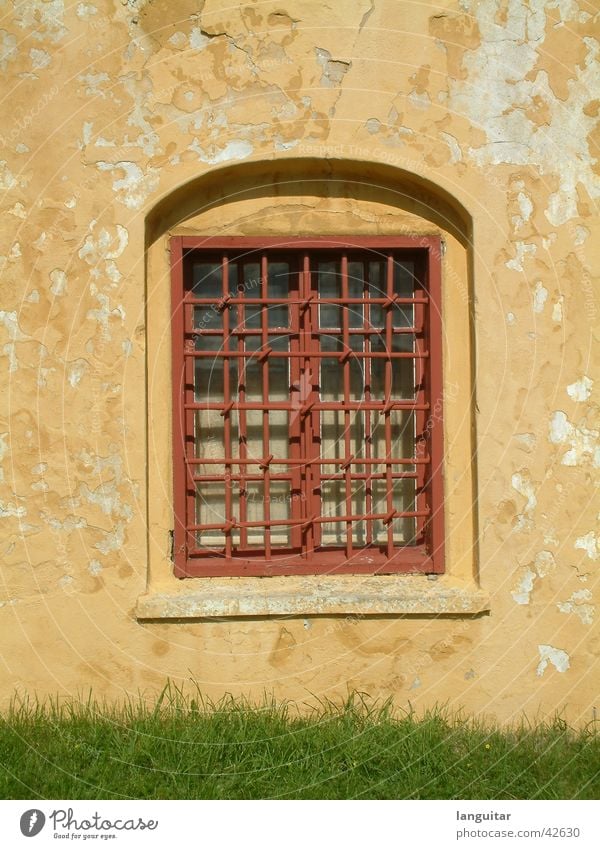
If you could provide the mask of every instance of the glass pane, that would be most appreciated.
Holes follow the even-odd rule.
[[[259,521],[264,519],[264,485],[262,481],[251,481],[246,484],[247,500],[247,521]],[[248,545],[251,547],[257,547],[264,548],[264,527],[247,528]]]
[[[320,337],[321,351],[335,353],[334,357],[324,357],[320,359],[321,379],[321,400],[344,402],[344,363],[339,361],[338,356],[345,350],[341,336],[337,335],[324,335]],[[365,362],[364,358],[354,357],[351,353],[348,359],[350,380],[350,391],[349,400],[361,400],[364,396],[364,372]],[[364,336],[350,335],[349,340],[351,350],[355,352],[363,352]]]
[[[405,512],[415,511],[415,481],[410,479],[394,479],[392,485],[392,503],[395,510]],[[392,520],[393,540],[395,545],[406,544],[415,544],[416,519],[408,517]],[[373,508],[375,513],[388,513],[388,502],[387,495],[388,489],[386,480],[373,481]],[[373,533],[374,541],[380,544],[386,543],[388,538],[388,527],[380,520],[374,520],[373,525]]]
[[[238,378],[236,357],[213,357],[199,357],[194,360],[195,377],[194,382],[194,395],[196,403],[200,401],[219,403],[224,401],[224,377],[225,369],[228,370],[230,384],[229,389],[230,397],[235,399]],[[222,351],[223,343],[222,337],[214,336],[207,337],[203,336],[195,338],[195,351]]]
[[[223,295],[222,268],[220,263],[199,262],[192,265],[192,295],[197,298],[211,298],[214,303],[194,307],[194,329],[219,329],[222,325],[222,315],[217,311],[217,306]]]
[[[270,510],[271,521],[288,519],[290,517],[291,493],[290,484],[286,481],[273,481],[270,485],[270,496],[269,500]],[[272,528],[271,535],[271,544],[274,546],[286,546],[290,544],[290,526],[277,526]]]
[[[201,483],[197,484],[196,508],[196,524],[225,524],[225,490],[226,482],[216,483]],[[195,536],[198,547],[222,549],[225,544],[225,533],[217,528],[204,531],[198,531]]]
[[[317,285],[318,297],[321,299],[336,298],[341,298],[341,283],[340,262],[337,260],[328,260],[326,261],[318,261],[317,266]],[[321,304],[319,308],[319,323],[321,328],[341,328],[341,317],[339,305],[327,305]]]
[[[415,423],[415,416],[412,411],[402,410],[392,410],[390,414],[391,422],[391,447],[386,451],[385,432],[385,415],[373,415],[372,420],[372,436],[373,456],[380,458],[397,457],[406,459],[414,457]],[[391,470],[395,472],[406,471],[414,471],[414,465],[394,465]]]
[[[260,262],[244,262],[242,276],[244,297],[255,299],[261,297],[261,287]],[[259,329],[261,326],[261,306],[256,304],[251,304],[245,307],[245,326],[249,329]]]
[[[225,444],[225,435],[224,420],[219,410],[195,410],[195,457],[216,460],[229,456],[234,457],[238,456],[239,442],[238,415],[236,411],[229,411],[231,437],[229,446]],[[198,474],[206,475],[215,474],[225,474],[226,470],[223,463],[208,463],[196,466]],[[238,467],[233,467],[236,472]]]
[[[288,401],[290,392],[289,363],[289,358],[283,357],[276,357],[270,356],[268,362],[269,386],[269,399],[272,401]],[[275,352],[289,352],[289,336],[274,337],[269,338],[269,347]]]
[[[268,265],[268,297],[273,298],[287,300],[291,287],[289,264],[286,262],[270,262]],[[289,323],[288,312],[288,306],[269,305],[268,316],[268,322],[270,327],[287,327]]]
[[[332,516],[340,516],[345,515],[345,482],[336,480],[323,482],[321,487],[322,497],[322,513],[323,517]],[[346,540],[346,526],[344,522],[323,522],[321,526],[322,530],[321,544],[324,546],[340,546],[345,544]]]
[[[245,351],[254,353],[254,355],[245,359],[245,381],[246,397],[247,401],[262,401],[262,364],[258,357],[258,352],[262,346],[261,338],[257,336],[251,336],[246,338]]]
[[[391,384],[391,397],[398,399],[412,399],[414,395],[414,360],[409,358],[397,358],[391,360],[392,379]],[[371,390],[373,398],[385,399],[385,377],[386,367],[389,367],[389,361],[384,357],[374,357],[371,361]],[[411,352],[413,348],[413,336],[409,334],[395,334],[392,338],[392,352]],[[371,340],[372,352],[388,353],[384,338],[380,336],[373,336]]]
[[[413,260],[394,261],[394,293],[403,298],[413,298],[415,286],[415,264]],[[414,309],[412,305],[404,305],[392,307],[392,319],[394,327],[412,327],[414,319]]]
[[[364,298],[363,262],[351,261],[348,264],[348,294],[350,298]],[[363,327],[363,304],[352,304],[348,306],[349,320],[349,327]]]
[[[364,480],[357,480],[352,482],[352,510],[353,514],[358,516],[366,514],[366,486]],[[362,519],[353,522],[352,531],[352,538],[353,546],[363,547],[366,543],[366,522]]]
[[[370,261],[368,264],[369,286],[369,298],[382,298],[386,297],[386,276],[385,278],[386,263],[382,261]],[[369,305],[370,315],[370,324],[376,328],[383,328],[384,324],[385,312],[383,306],[378,304]]]

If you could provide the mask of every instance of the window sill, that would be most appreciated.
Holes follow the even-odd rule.
[[[138,620],[282,616],[339,615],[474,615],[489,611],[489,597],[474,583],[459,583],[445,575],[432,580],[422,576],[388,575],[363,577],[353,576],[297,576],[258,578],[191,578],[152,587],[138,599],[135,615]]]

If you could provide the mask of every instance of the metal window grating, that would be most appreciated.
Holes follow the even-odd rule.
[[[178,576],[253,574],[443,572],[443,499],[442,495],[440,257],[439,240],[434,237],[362,239],[279,240],[176,237],[172,239],[175,571]]]

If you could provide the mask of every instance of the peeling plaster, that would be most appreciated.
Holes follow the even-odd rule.
[[[336,88],[340,86],[346,73],[350,68],[352,63],[348,61],[338,60],[332,59],[331,53],[327,50],[317,47],[315,49],[317,60],[322,69],[322,74],[320,82],[323,87]]]
[[[592,625],[595,613],[595,606],[590,603],[594,597],[589,589],[583,589],[574,592],[565,602],[561,602],[557,604],[559,611],[566,614],[576,614],[584,625]]]
[[[588,558],[594,561],[600,559],[600,538],[596,536],[594,532],[590,530],[590,532],[576,539],[574,546],[575,548],[586,552]]]
[[[553,226],[558,226],[577,216],[577,185],[582,184],[592,199],[600,198],[600,183],[592,168],[594,160],[586,139],[594,128],[594,118],[584,112],[591,92],[599,90],[600,68],[597,58],[600,47],[596,39],[584,36],[583,41],[587,51],[583,65],[574,67],[576,78],[567,80],[569,96],[568,105],[556,97],[549,84],[547,71],[535,68],[545,40],[546,14],[553,8],[558,8],[567,22],[574,15],[573,10],[566,11],[558,1],[532,0],[528,8],[518,2],[509,2],[506,11],[506,20],[502,25],[496,21],[496,5],[475,0],[463,0],[462,8],[476,20],[481,39],[479,46],[465,53],[463,61],[466,79],[449,80],[449,107],[466,117],[486,134],[486,144],[469,148],[469,158],[482,168],[492,165],[528,165],[539,170],[541,175],[556,174],[560,182],[559,189],[550,196],[545,215]],[[548,116],[547,123],[535,124],[531,113],[539,103],[543,104]]]
[[[156,169],[149,167],[146,172],[134,162],[128,161],[122,161],[114,163],[99,161],[96,167],[101,171],[106,172],[119,171],[123,172],[123,176],[113,182],[112,187],[117,196],[118,200],[130,209],[140,209],[147,199],[157,187],[159,182],[159,173]]]
[[[527,500],[523,513],[517,515],[517,521],[515,527],[515,531],[528,530],[532,528],[532,515],[537,505],[537,499],[534,486],[527,471],[523,473],[516,473],[511,476],[512,487]]]
[[[558,445],[570,444],[570,449],[561,457],[561,465],[572,466],[584,465],[591,462],[593,467],[600,468],[600,455],[599,432],[594,429],[590,429],[583,426],[579,427],[573,425],[563,411],[555,411],[552,415],[549,430],[549,438],[551,443]]]
[[[588,400],[591,394],[593,386],[593,380],[584,375],[581,379],[567,386],[567,393],[575,402],[582,402]]]
[[[548,297],[548,291],[539,280],[536,284],[533,296],[533,311],[536,313],[542,313]]]
[[[557,672],[564,673],[570,668],[570,658],[566,651],[554,647],[550,645],[539,645],[538,648],[540,659],[536,672],[538,677],[542,677],[549,663],[553,665]]]

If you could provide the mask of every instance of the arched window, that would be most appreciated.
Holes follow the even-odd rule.
[[[140,619],[322,613],[407,614],[472,613],[487,609],[489,599],[478,586],[472,303],[471,217],[447,191],[415,175],[383,163],[287,157],[278,162],[245,162],[213,170],[172,191],[155,208],[146,221],[148,585],[135,610]]]

